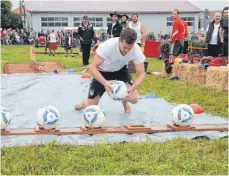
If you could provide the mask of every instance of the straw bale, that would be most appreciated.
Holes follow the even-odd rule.
[[[212,88],[214,88],[218,90],[228,90],[228,67],[226,66],[223,66],[219,67],[209,67],[206,74],[206,86]]]

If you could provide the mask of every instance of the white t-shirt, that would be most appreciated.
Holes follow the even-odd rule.
[[[145,57],[140,47],[135,43],[132,49],[124,56],[122,56],[121,52],[120,52],[118,44],[119,40],[119,37],[115,37],[117,38],[112,38],[99,45],[96,51],[97,54],[104,59],[104,62],[99,66],[100,70],[104,71],[105,72],[114,72],[119,70],[129,63],[131,61],[132,61],[136,64],[144,63],[145,59]]]
[[[209,44],[213,45],[217,45],[217,40],[218,32],[220,24],[215,24],[214,22],[214,28],[211,39],[209,42]],[[207,32],[208,32],[209,26],[208,24],[206,31]]]
[[[50,36],[50,42],[55,43],[57,42],[57,38],[55,33],[51,33],[49,34]]]

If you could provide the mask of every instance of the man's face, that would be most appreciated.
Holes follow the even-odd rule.
[[[113,22],[119,21],[118,20],[118,16],[117,15],[113,15],[112,18]]]
[[[126,16],[122,16],[122,21],[126,21],[127,20]]]
[[[119,40],[119,49],[122,55],[124,56],[133,48],[134,44],[129,44],[125,42],[127,41],[123,41]]]
[[[133,22],[137,22],[138,20],[138,16],[136,15],[132,15],[132,20]]]
[[[220,21],[222,17],[221,13],[216,13],[214,16],[215,21],[218,22]]]
[[[172,14],[172,19],[175,20],[178,16],[177,11],[173,11]]]
[[[88,25],[89,20],[88,19],[84,19],[83,22],[84,25]]]
[[[223,15],[224,17],[228,18],[228,10],[224,10]]]

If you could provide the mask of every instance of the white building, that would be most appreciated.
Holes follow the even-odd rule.
[[[81,22],[83,16],[88,15],[90,21],[94,27],[99,28],[107,28],[107,24],[111,22],[110,13],[116,11],[121,14],[126,13],[130,18],[132,13],[139,13],[139,19],[142,24],[146,26],[147,32],[155,32],[170,33],[172,29],[172,25],[171,14],[174,9],[178,9],[180,12],[180,16],[187,22],[188,26],[189,32],[198,31],[198,25],[199,13],[203,11],[186,0],[182,1],[143,1],[145,0],[137,1],[136,0],[132,1],[128,0],[124,1],[60,1],[49,0],[37,1],[32,1],[26,0],[24,5],[26,10],[27,27],[32,28],[36,31],[51,29],[62,30],[66,27],[78,26]]]

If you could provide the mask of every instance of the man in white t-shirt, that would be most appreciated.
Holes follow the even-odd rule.
[[[208,56],[218,57],[221,53],[221,44],[220,28],[220,21],[222,17],[222,14],[220,13],[215,13],[214,18],[214,19],[207,27],[205,36],[205,40],[208,45]]]
[[[122,30],[120,38],[112,38],[106,41],[100,45],[96,51],[96,54],[92,62],[89,66],[89,69],[94,78],[90,86],[88,97],[88,99],[84,100],[79,104],[76,105],[75,108],[77,110],[83,109],[91,105],[97,105],[101,97],[105,91],[110,94],[111,89],[111,85],[115,80],[119,80],[128,83],[128,97],[122,101],[123,106],[126,113],[131,113],[131,109],[128,102],[133,103],[138,103],[138,95],[136,89],[143,83],[145,76],[145,72],[144,65],[145,57],[142,52],[140,47],[136,44],[137,34],[133,29],[128,28]],[[127,66],[130,61],[133,61],[135,65],[136,71],[138,74],[138,76],[134,83],[128,69]]]

